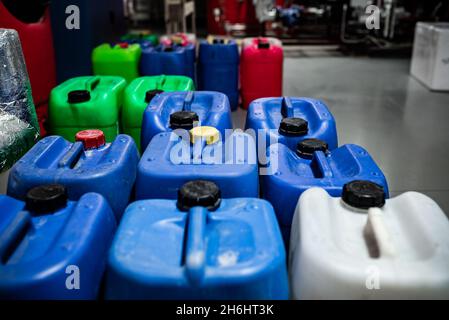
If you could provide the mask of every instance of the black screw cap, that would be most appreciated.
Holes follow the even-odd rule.
[[[283,135],[297,136],[306,135],[308,132],[308,122],[305,120],[301,118],[296,118],[292,117],[290,118],[283,118],[281,121],[279,128],[279,133]]]
[[[344,185],[343,188],[342,197],[343,201],[353,207],[363,209],[367,209],[373,207],[382,207],[385,203],[385,193],[383,187],[375,183],[369,181],[361,180],[355,180]]]
[[[172,113],[170,116],[170,127],[173,129],[182,129],[189,130],[193,128],[195,122],[199,121],[199,117],[198,116],[195,112],[191,111],[179,111]]]
[[[305,139],[297,144],[296,152],[300,157],[307,158],[311,158],[313,157],[313,153],[317,151],[321,151],[326,152],[328,149],[328,144],[324,141],[317,139]]]
[[[146,91],[145,96],[145,102],[148,103],[157,95],[163,92],[163,90],[159,90],[158,89],[154,90],[150,90]]]
[[[168,46],[163,48],[163,52],[173,52],[174,50],[175,49],[171,46]]]
[[[213,44],[224,44],[225,42],[225,40],[223,39],[213,39]]]
[[[87,90],[73,90],[68,93],[68,102],[71,103],[80,103],[88,101],[91,99],[90,92]]]
[[[258,49],[269,49],[270,47],[270,43],[268,42],[259,42],[258,45]]]
[[[177,206],[179,210],[183,211],[187,211],[191,208],[197,206],[206,207],[210,211],[216,210],[220,206],[221,200],[221,192],[218,186],[214,182],[203,180],[197,180],[193,181],[190,181],[184,184],[178,191],[178,195]]]
[[[50,213],[55,211],[61,208],[66,206],[67,202],[67,193],[66,189],[63,185],[55,184],[48,184],[35,187],[29,190],[26,196],[26,205],[27,209],[33,212],[40,213]]]

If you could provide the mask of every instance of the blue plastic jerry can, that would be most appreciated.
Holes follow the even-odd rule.
[[[0,299],[97,299],[101,281],[106,265],[107,255],[116,227],[114,214],[104,197],[95,193],[84,194],[78,201],[67,201],[66,189],[61,185],[42,185],[28,191],[25,202],[0,194],[0,254],[2,258],[0,262]]]
[[[112,143],[105,143],[104,136],[100,130],[85,130],[77,133],[76,138],[77,142],[72,143],[59,136],[49,136],[40,141],[11,168],[7,194],[18,199],[24,199],[27,191],[37,185],[58,183],[67,187],[69,199],[76,201],[84,194],[88,192],[97,192],[105,197],[113,210],[118,222],[130,199],[136,176],[137,166],[139,159],[137,148],[133,139],[127,135],[118,135]]]
[[[210,41],[202,41],[199,47],[198,76],[198,85],[200,90],[215,91],[221,92],[227,95],[230,102],[231,110],[236,110],[239,102],[239,93],[238,89],[239,79],[239,53],[237,44],[234,40],[220,39],[214,39]]]
[[[186,53],[187,58],[186,71],[189,77],[196,83],[195,63],[196,57],[196,45],[193,43],[189,43],[184,46],[184,49]]]
[[[111,248],[108,261],[108,270],[105,290],[107,299],[281,299],[288,299],[288,289],[285,251],[272,206],[264,200],[253,198],[220,199],[220,190],[217,185],[209,181],[196,180],[186,183],[179,191],[178,200],[144,200],[135,202],[127,208]]]
[[[209,126],[217,128],[222,136],[225,137],[225,129],[233,129],[229,101],[225,94],[217,92],[209,92],[205,91],[197,92],[190,91],[186,92],[165,92],[160,94],[153,98],[144,113],[143,118],[141,136],[141,151],[145,150],[150,141],[156,134],[177,129],[184,129],[189,130],[196,126]]]
[[[281,143],[295,150],[297,143],[302,140],[312,138],[323,140],[327,142],[330,150],[337,148],[338,144],[335,119],[324,103],[318,100],[309,98],[282,97],[284,98],[263,98],[255,100],[250,104],[247,115],[246,124],[246,129],[252,129],[258,137],[257,144],[266,147],[275,143]]]
[[[289,241],[292,218],[300,195],[306,190],[313,187],[319,187],[324,189],[332,196],[337,197],[341,196],[343,186],[351,180],[366,180],[376,183],[382,187],[385,192],[387,199],[389,194],[386,178],[381,170],[366,150],[359,146],[351,144],[344,145],[334,150],[329,150],[327,143],[321,140],[313,139],[307,139],[297,144],[296,151],[293,151],[284,144],[274,144],[267,149],[267,157],[269,161],[265,175],[261,175],[261,185],[263,198],[269,201],[274,207],[286,246]]]
[[[161,44],[157,46],[146,46],[142,47],[142,52],[140,66],[140,71],[142,76],[152,76],[164,74],[167,75],[176,75],[187,76],[195,81],[195,44],[190,44],[186,46],[170,45],[169,46]]]
[[[136,199],[176,199],[178,189],[185,183],[193,179],[203,179],[210,180],[218,184],[224,198],[245,197],[258,197],[258,171],[256,147],[253,137],[238,130],[222,140],[217,129],[210,127],[196,127],[189,132],[185,130],[177,130],[173,132],[160,133],[153,138],[139,162],[136,183]]]

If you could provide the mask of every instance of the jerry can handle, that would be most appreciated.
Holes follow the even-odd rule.
[[[157,82],[156,87],[155,89],[157,90],[161,90],[163,87],[166,81],[166,75],[160,75],[159,81]]]
[[[17,215],[11,222],[0,234],[0,258],[2,264],[6,264],[13,254],[17,246],[26,234],[28,227],[30,227],[31,217],[29,213],[25,211],[20,211]]]
[[[76,164],[79,159],[84,148],[83,147],[83,143],[81,142],[76,142],[74,143],[73,143],[70,149],[58,163],[58,167],[61,168],[73,168]]]
[[[186,222],[187,228],[187,232],[185,248],[185,256],[184,256],[186,275],[190,282],[194,285],[198,285],[202,282],[205,273],[206,259],[206,243],[205,239],[208,209],[204,207],[197,206],[189,209]]]
[[[285,118],[290,118],[294,117],[294,110],[293,105],[290,98],[288,97],[283,97],[281,103],[281,113],[284,119]]]
[[[321,177],[326,178],[334,176],[330,167],[324,152],[322,151],[317,151],[315,152],[314,153],[314,160],[313,160],[317,166],[317,168],[321,174]]]
[[[382,210],[376,207],[368,209],[368,215],[367,222],[363,230],[365,241],[367,245],[370,256],[373,258],[387,257],[392,258],[396,256],[396,250],[387,227],[385,224]]]
[[[193,103],[194,97],[194,92],[192,91],[188,91],[186,95],[183,103],[183,107],[182,111],[191,111],[191,104]]]
[[[98,77],[93,77],[87,81],[86,84],[86,90],[91,91],[95,90],[95,89],[98,85],[100,81],[100,78]]]
[[[270,48],[270,44],[269,40],[265,38],[259,37],[257,40],[257,48],[260,49],[268,49]]]

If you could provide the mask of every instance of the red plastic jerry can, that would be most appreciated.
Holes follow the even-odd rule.
[[[51,90],[56,84],[55,61],[49,11],[48,6],[45,10],[41,18],[36,22],[28,23],[16,18],[6,7],[0,0],[0,28],[6,28],[18,30],[32,90],[33,99],[38,117],[42,137],[47,133],[43,125],[48,115],[47,110],[49,94]]]
[[[241,89],[243,106],[246,110],[250,103],[256,99],[266,97],[278,97],[282,96],[283,60],[283,53],[282,44],[278,39],[272,38],[247,38],[243,42],[241,57],[240,75],[241,81]]]

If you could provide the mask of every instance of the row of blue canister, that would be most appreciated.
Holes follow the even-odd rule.
[[[142,75],[154,76],[163,74],[172,75],[181,75],[189,77],[193,80],[195,80],[195,70],[196,46],[192,42],[184,46],[174,44],[170,45],[161,44],[156,46],[149,44],[141,44],[142,52],[140,63],[140,70]]]
[[[240,58],[237,44],[234,40],[222,39],[217,38],[209,41],[201,41],[199,44],[199,55],[196,76],[195,73],[196,47],[194,43],[188,43],[184,46],[174,44],[170,45],[162,44],[155,46],[148,43],[141,45],[142,51],[140,63],[140,71],[142,75],[181,75],[188,76],[196,82],[199,90],[208,91],[215,91],[223,93],[228,97],[230,104],[232,110],[236,110],[239,102],[239,64]]]
[[[381,185],[388,197],[388,188],[383,174],[365,149],[355,145],[338,146],[335,120],[325,105],[318,100],[306,98],[266,98],[253,101],[248,112],[245,131],[227,132],[232,126],[228,99],[221,93],[208,92],[160,93],[150,103],[145,112],[142,127],[142,156],[140,160],[133,139],[121,134],[111,144],[105,144],[102,135],[96,130],[78,133],[76,143],[70,143],[60,137],[50,136],[37,143],[11,170],[7,196],[0,196],[0,209],[7,212],[0,217],[0,296],[4,298],[80,298],[89,299],[97,297],[102,275],[106,269],[105,298],[117,299],[287,299],[288,291],[285,246],[288,242],[293,213],[299,196],[306,189],[315,186],[322,187],[335,197],[341,195],[343,185],[354,180],[369,180]],[[261,197],[269,201],[259,199],[259,178]],[[189,129],[188,134],[178,129]]]

